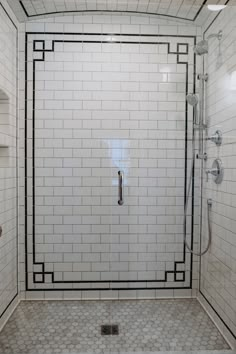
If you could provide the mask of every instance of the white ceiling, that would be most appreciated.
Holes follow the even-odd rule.
[[[183,19],[193,23],[196,19],[199,24],[199,18],[206,18],[206,4],[225,4],[228,0],[7,0],[20,21],[24,21],[28,19],[32,19],[38,16],[47,15],[54,15],[67,12],[96,11],[119,11],[145,13],[156,15],[168,16],[172,18]]]

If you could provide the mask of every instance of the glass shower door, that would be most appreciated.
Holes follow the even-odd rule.
[[[169,340],[159,343],[155,332],[162,328],[160,320],[162,310],[171,316],[167,307],[159,311],[151,301],[144,304],[141,300],[162,297],[187,296],[191,295],[192,276],[192,257],[185,249],[183,234],[184,205],[186,196],[186,183],[189,178],[192,153],[191,147],[192,129],[192,112],[186,104],[186,93],[194,91],[193,69],[192,65],[187,66],[184,62],[185,55],[181,56],[181,63],[175,51],[171,54],[167,42],[178,51],[180,47],[175,38],[157,39],[166,43],[150,44],[123,44],[121,51],[133,60],[129,67],[130,73],[126,83],[120,82],[120,92],[128,95],[129,101],[120,103],[123,110],[127,109],[127,117],[120,120],[116,130],[116,140],[111,142],[112,170],[112,186],[113,184],[112,209],[113,220],[111,224],[112,236],[111,248],[112,292],[115,299],[124,300],[119,302],[113,301],[111,311],[111,323],[119,326],[119,338],[113,338],[114,350],[119,342],[119,349],[125,351],[170,350]],[[193,198],[190,194],[186,229],[188,242],[192,242],[193,229],[192,222]],[[120,203],[120,183],[122,183],[122,203]],[[122,182],[119,172],[124,177]],[[166,62],[162,63],[164,57]]]

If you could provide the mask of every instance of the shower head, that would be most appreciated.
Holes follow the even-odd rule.
[[[193,48],[195,54],[200,55],[200,56],[208,53],[208,42],[207,40],[203,40],[199,42],[198,42],[194,48],[194,50]]]
[[[207,40],[211,39],[212,38],[216,38],[220,41],[221,40],[223,35],[223,31],[221,29],[218,33],[214,33],[209,35],[207,38]]]
[[[189,104],[194,107],[195,106],[198,104],[198,98],[196,94],[188,94],[186,97],[186,99],[188,103]]]
[[[223,33],[221,29],[218,33],[209,35],[205,41],[205,39],[197,43],[193,50],[195,54],[200,55],[200,56],[208,53],[208,43],[209,39],[213,38],[217,38],[220,41],[222,39],[222,35]]]

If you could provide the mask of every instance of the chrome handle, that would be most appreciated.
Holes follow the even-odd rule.
[[[218,170],[216,169],[212,169],[214,168],[206,170],[206,176],[207,174],[206,182],[208,182],[209,178],[209,174],[210,174],[215,177],[218,175]]]
[[[216,132],[212,135],[211,136],[206,138],[206,140],[212,141],[213,142],[218,146],[220,146],[222,143],[222,132],[220,130],[216,130]]]
[[[219,170],[215,168],[210,169],[206,170],[207,175],[208,174],[212,174],[213,176],[217,176],[219,172]]]
[[[216,184],[220,184],[222,182],[224,173],[224,169],[222,163],[220,159],[216,159],[213,161],[212,168],[210,169],[208,169],[205,171],[207,176],[207,180],[206,180],[208,183],[208,176],[210,173],[213,177],[213,179]]]
[[[209,207],[212,207],[213,202],[211,198],[209,198],[208,200],[207,198],[207,203]]]
[[[118,180],[119,180],[118,184],[119,182],[118,186],[119,198],[118,203],[119,205],[123,205],[124,204],[123,195],[123,185],[124,173],[122,171],[118,171]]]

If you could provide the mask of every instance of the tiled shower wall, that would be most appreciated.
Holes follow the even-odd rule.
[[[11,13],[4,0],[0,5],[0,224],[2,228],[2,234],[0,238],[0,328],[7,314],[11,307],[10,305],[16,297],[17,293],[17,173],[16,146],[17,124],[16,120],[17,114],[17,41],[17,29],[9,17]]]
[[[21,128],[27,139],[26,157],[22,147],[22,163],[27,160],[27,205],[21,206],[27,214],[27,243],[22,236],[21,253],[21,290],[25,290],[25,269],[27,272],[26,285],[28,297],[64,297],[68,298],[192,296],[197,288],[197,260],[189,255],[183,247],[183,211],[185,187],[185,169],[191,155],[191,129],[192,113],[185,101],[186,92],[193,92],[195,88],[193,46],[200,31],[197,27],[187,26],[180,22],[176,23],[147,16],[80,15],[59,17],[26,24],[27,53],[24,52],[24,33],[22,37],[21,70],[27,54],[27,111],[21,110]],[[118,206],[118,171],[124,171],[124,205]],[[198,235],[197,221],[195,217],[194,240],[197,247]],[[191,216],[188,217],[188,238],[191,243]],[[24,116],[28,124],[24,127]],[[188,157],[185,151],[188,144]]]
[[[223,35],[220,47],[218,41],[214,40],[210,42],[209,54],[206,58],[205,69],[209,74],[209,78],[206,89],[207,95],[207,116],[209,124],[209,135],[213,134],[219,128],[223,134],[223,141],[221,146],[219,147],[210,142],[207,143],[207,152],[209,157],[207,163],[207,167],[211,167],[212,163],[215,158],[220,158],[223,164],[224,170],[224,175],[223,182],[217,186],[210,177],[209,182],[205,182],[205,175],[204,182],[203,197],[210,198],[213,200],[212,214],[212,245],[209,253],[204,256],[202,260],[201,271],[201,279],[200,290],[204,297],[225,322],[234,335],[236,334],[236,286],[235,282],[236,260],[236,153],[236,68],[235,64],[236,60],[235,50],[236,46],[236,27],[235,23],[236,9],[230,1],[229,7],[223,11],[208,30],[206,35],[223,30]],[[204,223],[203,234],[205,240],[208,233],[206,225],[206,199],[203,199],[204,214]]]

